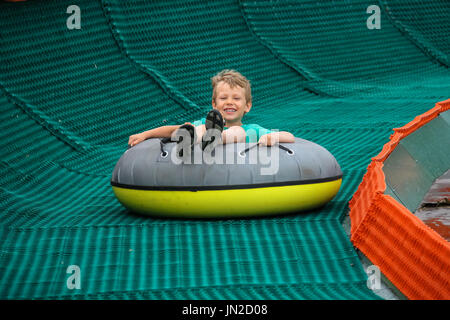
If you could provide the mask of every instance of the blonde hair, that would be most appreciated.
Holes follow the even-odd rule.
[[[213,77],[211,79],[213,91],[212,98],[214,102],[216,98],[216,87],[218,83],[222,81],[228,84],[232,88],[238,86],[244,88],[245,92],[245,98],[247,103],[252,101],[250,81],[238,71],[232,70],[225,69],[227,70],[223,70]]]

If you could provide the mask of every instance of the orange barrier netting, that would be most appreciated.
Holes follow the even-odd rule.
[[[400,128],[395,128],[389,142],[385,144],[381,152],[373,158],[361,183],[349,203],[351,224],[351,240],[354,245],[365,254],[396,287],[409,299],[450,299],[450,244],[433,230],[426,225],[405,207],[390,196],[383,194],[386,188],[384,172],[382,171],[383,163],[402,139],[435,118],[441,113],[450,109],[450,100],[438,102],[434,108],[423,114],[418,116],[411,122]]]

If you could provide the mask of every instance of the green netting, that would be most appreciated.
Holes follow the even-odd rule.
[[[381,0],[380,3],[388,15],[394,25],[404,34],[419,48],[439,64],[449,67],[450,62],[447,55],[450,50],[450,36],[448,32],[450,25],[448,17],[450,13],[450,3],[445,0],[440,0],[431,2],[425,2],[418,0],[401,1]]]
[[[381,12],[381,30],[372,30],[367,28],[366,20],[369,16],[365,10],[375,1],[349,0],[339,3],[332,1],[251,1],[239,0],[243,14],[250,28],[258,39],[276,55],[300,73],[305,75],[318,88],[332,95],[359,94],[382,97],[392,96],[409,98],[427,96],[432,89],[435,94],[448,95],[448,89],[443,86],[435,86],[441,81],[448,80],[448,66],[430,63],[430,57],[426,55],[394,26],[389,19],[387,13]],[[436,14],[440,14],[442,20],[446,20],[446,14],[440,10],[449,5],[442,2],[431,5],[421,5],[422,10],[431,6]],[[412,11],[417,11],[409,17],[414,21],[414,17],[428,13],[416,9],[415,1],[401,1]],[[442,25],[428,21],[427,30],[441,29]],[[448,41],[448,32],[442,32],[447,35]]]
[[[442,43],[449,36],[448,29],[425,18],[406,34],[400,27],[407,25],[401,8],[389,5],[393,13],[388,17],[382,12],[382,29],[369,31],[366,26],[368,1],[336,2],[298,1],[281,2],[265,1],[101,1],[79,0],[82,30],[68,30],[66,25],[68,1],[30,1],[22,3],[0,3],[0,100],[1,116],[0,209],[0,298],[146,299],[369,299],[378,298],[366,286],[367,277],[341,224],[349,203],[371,159],[388,139],[392,128],[401,126],[448,97],[448,46]],[[209,220],[170,220],[149,218],[127,212],[115,199],[109,183],[113,166],[124,151],[129,135],[155,126],[192,121],[205,114],[211,99],[210,77],[223,68],[236,68],[252,80],[254,107],[245,119],[273,129],[279,128],[322,145],[335,155],[344,172],[344,181],[338,196],[322,210],[262,219]],[[81,270],[81,289],[68,290],[66,268],[77,264]],[[445,3],[435,2],[421,7],[438,19],[447,7]],[[416,4],[405,0],[404,4],[411,12]]]

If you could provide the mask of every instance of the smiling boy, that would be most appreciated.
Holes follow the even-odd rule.
[[[224,127],[222,133],[222,143],[246,142],[257,142],[261,145],[271,146],[279,142],[286,143],[292,143],[295,141],[294,136],[290,133],[285,131],[281,132],[273,132],[256,124],[242,124],[243,116],[250,111],[252,107],[252,99],[250,82],[241,74],[234,70],[223,70],[211,79],[213,88],[212,103],[213,109],[219,111],[224,121]],[[156,138],[173,137],[182,125],[174,125],[172,126],[163,126],[130,136],[128,144],[133,146],[149,138]],[[192,124],[195,128],[197,138],[197,142],[201,142],[207,130],[206,122],[206,118],[196,121]],[[255,136],[245,134],[250,130],[256,133],[256,141],[254,141]],[[191,125],[189,122],[183,125]]]

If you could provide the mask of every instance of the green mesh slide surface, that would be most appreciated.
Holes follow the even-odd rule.
[[[366,285],[367,276],[350,241],[341,224],[348,210],[348,203],[360,182],[368,164],[388,140],[393,128],[402,126],[449,96],[449,34],[448,1],[375,1],[381,9],[381,30],[368,30],[366,10],[374,1],[245,1],[159,1],[79,0],[76,4],[81,10],[81,29],[68,30],[67,9],[74,1],[0,2],[0,154],[0,299],[379,299]],[[211,105],[210,77],[225,68],[237,69],[252,81],[253,107],[243,122],[255,122],[266,128],[284,130],[324,146],[336,157],[344,173],[343,185],[335,199],[319,210],[288,215],[253,219],[191,220],[156,219],[128,212],[115,198],[110,185],[113,167],[126,148],[129,135],[166,124],[178,124],[202,118]],[[67,286],[73,264],[80,269],[80,289]]]

